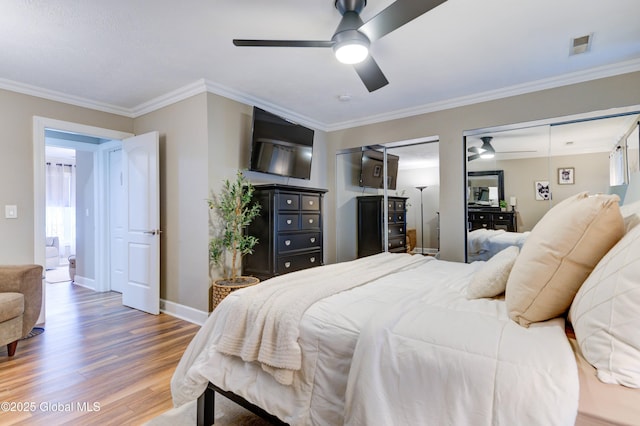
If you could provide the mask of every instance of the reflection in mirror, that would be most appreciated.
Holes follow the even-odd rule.
[[[468,210],[493,208],[507,208],[500,205],[500,201],[504,201],[504,174],[503,170],[490,170],[488,171],[472,171],[468,172],[467,187],[468,189],[467,200]]]
[[[383,251],[406,251],[420,249],[425,246],[432,249],[435,255],[438,247],[439,169],[438,138],[425,138],[424,140],[393,143],[342,150],[336,154],[336,258],[338,262],[352,260],[362,255]],[[385,151],[388,159],[387,170],[394,175],[388,179],[387,204],[383,202],[385,193],[381,186],[384,168],[381,160]],[[426,185],[422,191],[415,188]]]
[[[628,145],[636,141],[634,134],[638,126],[638,112],[627,108],[601,114],[593,113],[583,117],[558,118],[538,125],[516,125],[505,128],[478,130],[466,135],[465,141],[467,149],[467,170],[471,172],[498,170],[504,170],[504,199],[508,214],[513,211],[517,233],[496,226],[495,217],[483,217],[486,222],[485,232],[474,232],[478,225],[471,223],[478,218],[473,205],[468,207],[467,261],[485,260],[510,245],[521,245],[536,224],[552,206],[569,197],[584,191],[591,193],[617,193],[624,199],[630,170],[639,166],[631,159],[637,156]],[[476,154],[489,136],[495,157],[486,163]],[[469,195],[473,191],[469,185]]]

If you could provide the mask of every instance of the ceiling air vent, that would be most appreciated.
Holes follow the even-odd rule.
[[[571,45],[570,56],[572,55],[581,54],[589,51],[590,50],[592,35],[586,35],[572,39]]]

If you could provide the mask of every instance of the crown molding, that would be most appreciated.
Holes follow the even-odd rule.
[[[206,92],[206,82],[203,78],[192,83],[145,102],[131,109],[132,117],[136,118],[159,109],[186,99],[193,96]]]
[[[484,102],[570,85],[598,79],[640,71],[640,58],[611,65],[603,66],[550,78],[479,93],[467,96],[440,101],[412,108],[402,109],[357,120],[351,120],[339,123],[325,124],[326,131],[335,131],[409,117]]]
[[[132,111],[129,109],[96,101],[43,88],[0,78],[0,88],[3,89],[27,95],[64,103],[118,115],[133,118]]]
[[[0,78],[0,88],[15,92],[96,110],[132,118],[135,118],[199,94],[207,92],[222,96],[248,105],[257,106],[309,127],[326,132],[335,131],[393,120],[509,97],[628,73],[640,71],[640,59],[627,61],[550,78],[457,98],[445,100],[371,116],[365,118],[334,123],[325,123],[265,101],[238,90],[204,79],[199,80],[141,104],[133,108],[125,108],[9,80]]]
[[[286,118],[299,124],[323,131],[327,130],[327,124],[321,122],[299,114],[291,110],[286,109],[258,98],[249,95],[243,92],[210,81],[206,81],[207,91],[245,104],[259,107],[268,111]]]

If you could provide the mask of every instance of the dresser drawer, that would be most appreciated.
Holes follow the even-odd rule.
[[[388,241],[388,249],[390,250],[400,248],[405,248],[405,246],[406,242],[404,237],[402,238],[389,238]]]
[[[316,195],[301,195],[301,210],[310,211],[320,211],[320,197]]]
[[[404,224],[389,224],[388,227],[389,238],[396,237],[403,237],[405,234]]]
[[[300,228],[305,230],[314,229],[320,229],[320,214],[301,214],[301,224]]]
[[[320,266],[322,263],[321,252],[320,250],[309,253],[287,256],[282,256],[278,258],[277,267],[277,272],[280,274],[297,271],[315,266]]]
[[[320,248],[321,240],[321,235],[318,231],[317,233],[310,233],[286,235],[279,235],[278,238],[277,249],[279,253],[304,249],[316,248]]]
[[[469,213],[469,219],[472,221],[490,221],[491,217],[491,213],[483,213],[471,212],[473,213]]]
[[[394,204],[394,210],[397,211],[404,211],[405,209],[405,202],[403,201],[395,201]]]
[[[280,193],[278,196],[278,208],[281,210],[299,210],[300,198],[300,194],[288,193]]]
[[[278,231],[284,231],[299,230],[299,214],[282,214],[278,216]]]
[[[487,220],[485,221],[472,220],[471,222],[470,220],[471,226],[471,230],[482,229],[492,229],[490,221]]]

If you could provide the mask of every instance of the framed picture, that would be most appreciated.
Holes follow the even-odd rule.
[[[563,185],[570,185],[575,183],[574,180],[574,175],[575,171],[573,167],[569,167],[571,168],[558,168],[558,184]]]
[[[535,199],[538,200],[544,201],[545,200],[550,200],[551,198],[551,194],[549,185],[549,181],[537,181],[534,183],[535,187]]]

